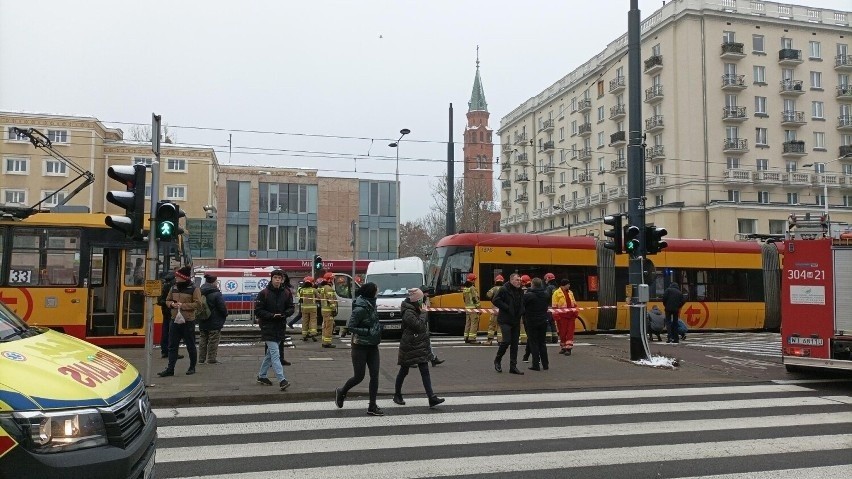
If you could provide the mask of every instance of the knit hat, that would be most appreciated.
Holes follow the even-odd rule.
[[[185,266],[180,268],[175,272],[175,276],[177,280],[184,281],[191,281],[192,269],[190,266]]]
[[[408,299],[412,302],[417,302],[423,299],[424,295],[423,291],[421,289],[417,288],[411,288],[413,289],[408,289]]]

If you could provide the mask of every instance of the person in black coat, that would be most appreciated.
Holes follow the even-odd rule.
[[[536,371],[549,369],[549,364],[546,346],[546,336],[548,320],[548,311],[551,301],[541,279],[533,278],[532,287],[525,292],[523,298],[525,328],[528,338],[527,343],[530,349],[532,358],[532,366],[528,369]]]
[[[172,322],[170,309],[166,304],[166,300],[171,290],[175,283],[175,279],[174,272],[171,271],[164,274],[162,278],[162,285],[161,294],[158,300],[158,305],[160,305],[162,314],[161,339],[160,345],[162,358],[168,358],[170,327]],[[180,354],[179,359],[184,358]]]
[[[222,329],[228,316],[228,311],[221,292],[217,286],[217,277],[209,273],[204,275],[205,283],[201,285],[200,290],[203,298],[207,303],[210,310],[210,317],[205,320],[199,320],[199,333],[198,362],[202,364],[206,362],[210,364],[214,364],[218,363],[217,356],[218,346]]]
[[[432,388],[428,364],[432,357],[428,327],[428,321],[422,310],[424,294],[422,290],[418,288],[408,289],[408,298],[401,304],[402,314],[402,333],[400,341],[398,357],[399,372],[396,378],[393,402],[399,405],[405,405],[401,392],[404,381],[411,367],[418,367],[430,407],[433,407],[445,401],[435,395]]]
[[[679,339],[677,329],[678,323],[679,311],[685,301],[678,283],[672,282],[664,292],[662,298],[666,317],[665,322],[668,332],[667,343],[679,343]]]
[[[499,345],[498,351],[494,363],[496,372],[502,372],[501,360],[508,348],[510,355],[510,374],[524,375],[524,373],[517,369],[517,357],[521,323],[521,318],[524,314],[523,295],[520,276],[516,273],[512,273],[509,281],[500,288],[492,300],[493,305],[498,308],[498,324],[501,329],[503,341]]]
[[[255,303],[255,315],[260,322],[261,336],[266,345],[265,354],[257,378],[258,383],[264,385],[273,385],[267,377],[268,371],[271,366],[274,371],[281,390],[285,391],[290,384],[286,379],[279,351],[279,345],[284,339],[286,335],[286,318],[293,314],[295,309],[293,295],[290,289],[285,286],[284,281],[285,274],[281,269],[271,271],[271,280],[266,288],[258,293]]]

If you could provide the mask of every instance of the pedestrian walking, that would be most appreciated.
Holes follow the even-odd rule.
[[[486,345],[492,345],[496,334],[498,344],[501,340],[502,334],[497,322],[497,314],[492,312],[490,315],[488,327]],[[494,281],[494,285],[486,294],[487,299],[492,300],[493,305],[493,299],[496,294],[504,283],[504,279],[502,275],[497,275]]]
[[[281,391],[285,390],[291,385],[286,378],[280,352],[280,345],[286,335],[286,320],[295,310],[293,296],[291,290],[284,285],[285,274],[281,269],[276,269],[271,272],[271,278],[267,287],[258,293],[255,303],[255,315],[260,322],[261,336],[265,344],[265,353],[256,379],[259,384],[272,386],[272,382],[267,377],[270,367],[274,370]]]
[[[171,309],[166,303],[169,294],[175,283],[175,277],[174,272],[170,271],[163,275],[161,293],[158,302],[161,308],[162,318],[160,348],[161,346],[161,356],[164,360],[168,358],[169,344],[169,333],[172,322]],[[183,355],[179,355],[177,359],[182,359]]]
[[[528,369],[535,371],[548,370],[549,364],[546,346],[547,314],[551,301],[544,286],[543,281],[539,278],[533,278],[531,288],[526,291],[523,296],[524,320],[528,337],[527,344],[530,350],[532,358],[532,364]]]
[[[423,385],[430,408],[446,401],[434,394],[431,383],[429,368],[431,353],[428,325],[428,321],[422,308],[424,296],[423,290],[417,288],[407,289],[408,297],[401,303],[402,317],[402,330],[399,347],[398,362],[400,369],[396,378],[393,402],[399,405],[405,405],[402,393],[402,387],[410,368],[418,367]]]
[[[172,323],[169,329],[169,347],[168,364],[165,370],[156,374],[161,377],[174,376],[175,363],[179,358],[178,351],[181,341],[185,343],[191,364],[185,374],[190,375],[194,374],[197,360],[197,353],[195,337],[195,310],[201,306],[202,297],[200,291],[192,282],[192,267],[184,266],[174,272],[175,282],[166,298],[166,304],[170,309]]]
[[[206,301],[210,310],[210,317],[205,320],[199,321],[199,336],[198,359],[198,363],[218,364],[217,353],[222,330],[226,321],[228,314],[228,310],[222,294],[217,285],[217,277],[209,273],[204,275],[205,283],[201,285],[200,290],[204,301]]]
[[[523,295],[521,288],[521,277],[513,272],[508,283],[504,284],[494,297],[493,303],[498,309],[498,323],[501,329],[503,340],[499,345],[498,351],[494,361],[494,367],[497,372],[502,372],[501,360],[505,353],[509,349],[510,361],[509,373],[513,374],[524,375],[517,367],[517,356],[521,325],[521,318],[524,314]]]
[[[665,311],[665,323],[668,333],[666,343],[679,343],[678,326],[679,311],[685,301],[678,283],[672,281],[661,296]]]
[[[467,275],[462,291],[464,301],[466,310],[466,317],[464,333],[464,342],[472,344],[481,344],[477,341],[480,312],[474,310],[480,308],[480,303],[479,292],[475,285],[476,275],[472,273]]]
[[[376,401],[378,388],[380,359],[378,345],[380,344],[382,327],[376,309],[377,284],[369,282],[361,286],[357,297],[353,303],[352,313],[347,323],[347,330],[352,333],[351,348],[351,356],[353,367],[353,375],[342,387],[335,390],[335,402],[338,408],[342,408],[347,394],[349,390],[363,381],[365,374],[365,369],[369,369],[370,378],[369,385],[369,402],[367,414],[375,416],[384,416],[383,411],[377,406]]]
[[[570,281],[567,279],[561,279],[559,283],[560,287],[554,291],[551,301],[554,309],[553,315],[556,323],[560,342],[560,354],[571,356],[574,344],[575,322],[578,316],[577,305],[573,293],[570,289]]]
[[[649,340],[653,341],[653,336],[657,335],[657,341],[661,341],[661,334],[665,328],[665,315],[658,305],[654,305],[651,310],[647,314],[647,329]]]

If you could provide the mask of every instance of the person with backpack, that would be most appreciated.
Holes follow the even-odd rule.
[[[204,275],[205,283],[199,288],[203,297],[202,307],[196,315],[199,327],[199,344],[198,363],[218,364],[217,353],[221,332],[228,315],[228,310],[220,290],[217,285],[217,277],[209,273]]]
[[[192,282],[192,268],[187,265],[175,271],[175,283],[164,302],[169,309],[172,322],[170,329],[168,365],[165,370],[156,374],[161,377],[174,376],[174,371],[178,355],[178,350],[181,340],[185,343],[190,359],[190,365],[185,374],[190,375],[194,374],[197,360],[197,353],[195,341],[195,310],[201,307],[202,297],[200,291]]]

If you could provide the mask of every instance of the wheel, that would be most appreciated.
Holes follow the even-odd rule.
[[[785,368],[788,373],[800,373],[804,372],[804,371],[803,367],[786,364],[785,363]]]

